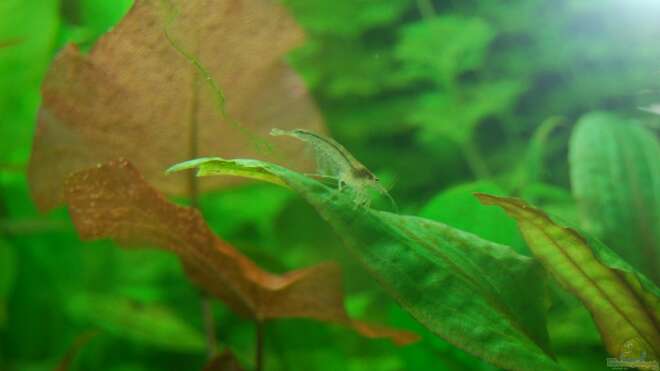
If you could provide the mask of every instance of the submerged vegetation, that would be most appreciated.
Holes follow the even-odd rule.
[[[302,0],[124,0],[8,0],[0,6],[0,104],[3,153],[0,174],[0,365],[2,370],[559,370],[604,370],[614,366],[657,370],[660,359],[660,160],[658,101],[660,6],[642,0],[485,2]]]

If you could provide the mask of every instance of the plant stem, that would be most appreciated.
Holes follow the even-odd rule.
[[[484,179],[490,177],[490,171],[487,165],[483,159],[477,147],[473,143],[472,139],[468,139],[462,146],[462,150],[466,161],[476,179]]]
[[[417,0],[417,6],[422,18],[426,19],[433,18],[436,14],[436,12],[432,2],[432,0]]]
[[[212,300],[206,292],[202,292],[201,296],[202,316],[203,314],[204,325],[207,341],[207,348],[208,358],[211,359],[215,354],[217,347],[216,335],[215,330],[215,323],[212,308]]]
[[[189,116],[189,158],[193,159],[198,157],[199,129],[198,121],[199,99],[199,75],[196,69],[192,67],[192,75],[191,98]],[[207,350],[208,358],[211,359],[215,354],[217,347],[217,343],[215,329],[215,324],[212,307],[212,298],[204,291],[201,292],[201,307],[204,327],[207,343]],[[199,191],[198,178],[194,172],[189,172],[188,182],[190,201],[191,207],[199,209]]]
[[[263,358],[264,346],[264,332],[265,322],[260,320],[256,320],[256,332],[255,339],[256,343],[255,358],[255,371],[263,371],[264,362]]]

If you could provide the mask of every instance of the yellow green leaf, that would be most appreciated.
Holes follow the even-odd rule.
[[[481,194],[476,194],[483,204],[499,206],[515,219],[530,249],[549,272],[569,291],[577,297],[590,312],[597,326],[608,352],[617,357],[633,354],[640,358],[644,354],[647,360],[657,360],[660,353],[660,290],[650,280],[634,269],[603,244],[596,240],[587,238],[574,229],[556,223],[544,212],[518,199]]]

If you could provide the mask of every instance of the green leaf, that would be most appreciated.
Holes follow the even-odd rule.
[[[463,87],[458,90],[435,91],[422,96],[416,108],[410,115],[410,121],[423,129],[421,135],[423,140],[430,142],[436,141],[439,135],[448,137],[460,144],[464,143],[471,137],[474,130],[481,121],[492,116],[498,116],[510,110],[516,103],[519,96],[526,88],[525,84],[520,81],[512,80],[486,82],[472,86]]]
[[[612,114],[598,112],[586,115],[580,119],[571,139],[570,150],[571,179],[574,196],[578,203],[582,223],[585,230],[603,240],[632,265],[650,277],[656,284],[660,284],[660,146],[654,134],[635,121],[627,120]]]
[[[485,210],[473,196],[475,192],[498,194],[505,194],[504,190],[494,183],[489,181],[479,181],[475,182],[459,185],[446,190],[432,198],[418,214],[422,217],[448,224],[456,228],[475,234],[487,240],[513,247],[518,251],[524,252],[525,246],[514,221],[510,220],[502,210],[492,209]]]
[[[306,0],[284,0],[285,5],[290,8],[298,22],[307,30],[317,33],[323,33],[348,37],[355,36],[367,30],[393,21],[400,17],[410,6],[410,0],[392,0],[388,1],[370,0],[346,1]]]
[[[129,300],[116,296],[100,294],[84,294],[72,297],[68,309],[71,316],[80,321],[93,324],[116,336],[125,338],[137,342],[151,345],[172,351],[187,352],[200,352],[205,350],[206,346],[204,337],[200,332],[184,322],[166,307],[153,304],[145,304]]]
[[[395,57],[390,44],[374,43],[369,41],[339,38],[324,38],[324,39],[308,43],[303,47],[294,51],[291,55],[292,62],[296,69],[303,74],[308,85],[319,92],[340,102],[345,99],[347,104],[357,107],[364,106],[349,98],[358,97],[370,97],[377,96],[382,99],[387,98],[382,96],[380,92],[404,87],[410,83],[411,77],[404,74],[400,67],[400,63]],[[374,109],[381,103],[379,99],[374,101]],[[412,99],[408,94],[400,94],[403,98]],[[333,109],[328,112],[334,113]]]
[[[626,348],[633,351],[632,355],[640,355],[644,352],[651,360],[660,356],[660,289],[644,276],[636,271],[604,245],[596,240],[587,239],[575,230],[556,223],[542,211],[531,206],[520,200],[483,194],[476,195],[484,204],[501,206],[516,221],[531,250],[548,271],[569,291],[577,297],[590,312],[599,329],[604,343],[609,353],[617,357],[621,356]]]
[[[184,169],[196,166],[201,174],[221,174],[224,167],[229,175],[239,174],[252,178],[273,180],[277,178],[305,198],[334,228],[354,255],[399,304],[433,332],[451,343],[500,367],[516,370],[549,370],[560,369],[550,354],[543,307],[544,276],[535,260],[517,254],[511,248],[480,239],[476,236],[427,219],[396,214],[358,207],[347,194],[328,187],[314,180],[276,165],[263,162],[240,160],[224,160],[215,158],[190,161],[173,169]]]
[[[530,184],[544,181],[543,176],[547,168],[545,161],[552,136],[555,130],[560,126],[564,124],[564,118],[555,116],[547,119],[537,127],[529,142],[528,147],[526,151],[524,160],[518,170],[519,174],[518,182],[522,183],[523,187]]]
[[[180,163],[173,166],[166,170],[167,175],[180,171],[198,168],[197,176],[203,176],[224,175],[244,177],[267,182],[287,187],[287,183],[279,177],[271,172],[264,169],[261,161],[246,159],[227,160],[217,157],[210,157],[196,159]]]
[[[495,35],[495,31],[483,19],[456,15],[445,15],[412,24],[403,29],[401,40],[396,49],[397,56],[402,60],[408,73],[414,76],[427,77],[442,83],[450,83],[458,78],[461,74],[478,68],[484,63],[488,47]]]

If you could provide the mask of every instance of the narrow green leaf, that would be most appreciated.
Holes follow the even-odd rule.
[[[116,336],[174,351],[187,352],[203,352],[206,348],[205,338],[201,333],[183,321],[167,308],[159,305],[139,303],[116,296],[97,294],[85,294],[76,296],[70,301],[68,309],[71,316],[78,320],[95,325]]]
[[[577,201],[583,226],[588,232],[601,239],[626,260],[653,280],[656,285],[660,284],[660,145],[654,134],[635,121],[625,120],[612,114],[598,112],[585,115],[579,122],[572,135],[570,146],[571,179],[574,197]]]
[[[660,290],[649,280],[639,273],[600,242],[585,238],[576,230],[557,224],[542,211],[531,206],[520,200],[483,194],[476,194],[483,204],[499,206],[518,222],[519,227],[531,250],[548,271],[569,291],[575,295],[591,313],[598,327],[607,350],[614,356],[620,357],[626,349],[638,355],[646,354],[647,358],[652,360],[660,355]]]
[[[228,160],[217,157],[209,157],[207,158],[201,158],[188,161],[174,165],[167,169],[165,173],[170,174],[185,170],[197,168],[197,176],[210,176],[217,175],[238,176],[268,182],[287,187],[287,184],[282,179],[263,168],[262,162],[248,159],[238,159]]]
[[[252,161],[243,166],[244,160],[207,159],[194,162],[202,174],[209,174],[212,168],[215,174],[223,174],[223,167],[227,168],[227,174],[240,174],[253,178],[276,177],[305,198],[337,232],[354,255],[387,291],[422,324],[451,343],[500,367],[515,370],[559,370],[550,353],[543,306],[544,276],[538,264],[534,260],[515,253],[511,248],[480,239],[476,236],[427,219],[399,215],[356,206],[351,197],[305,176],[272,164]],[[173,170],[193,167],[187,165]]]

